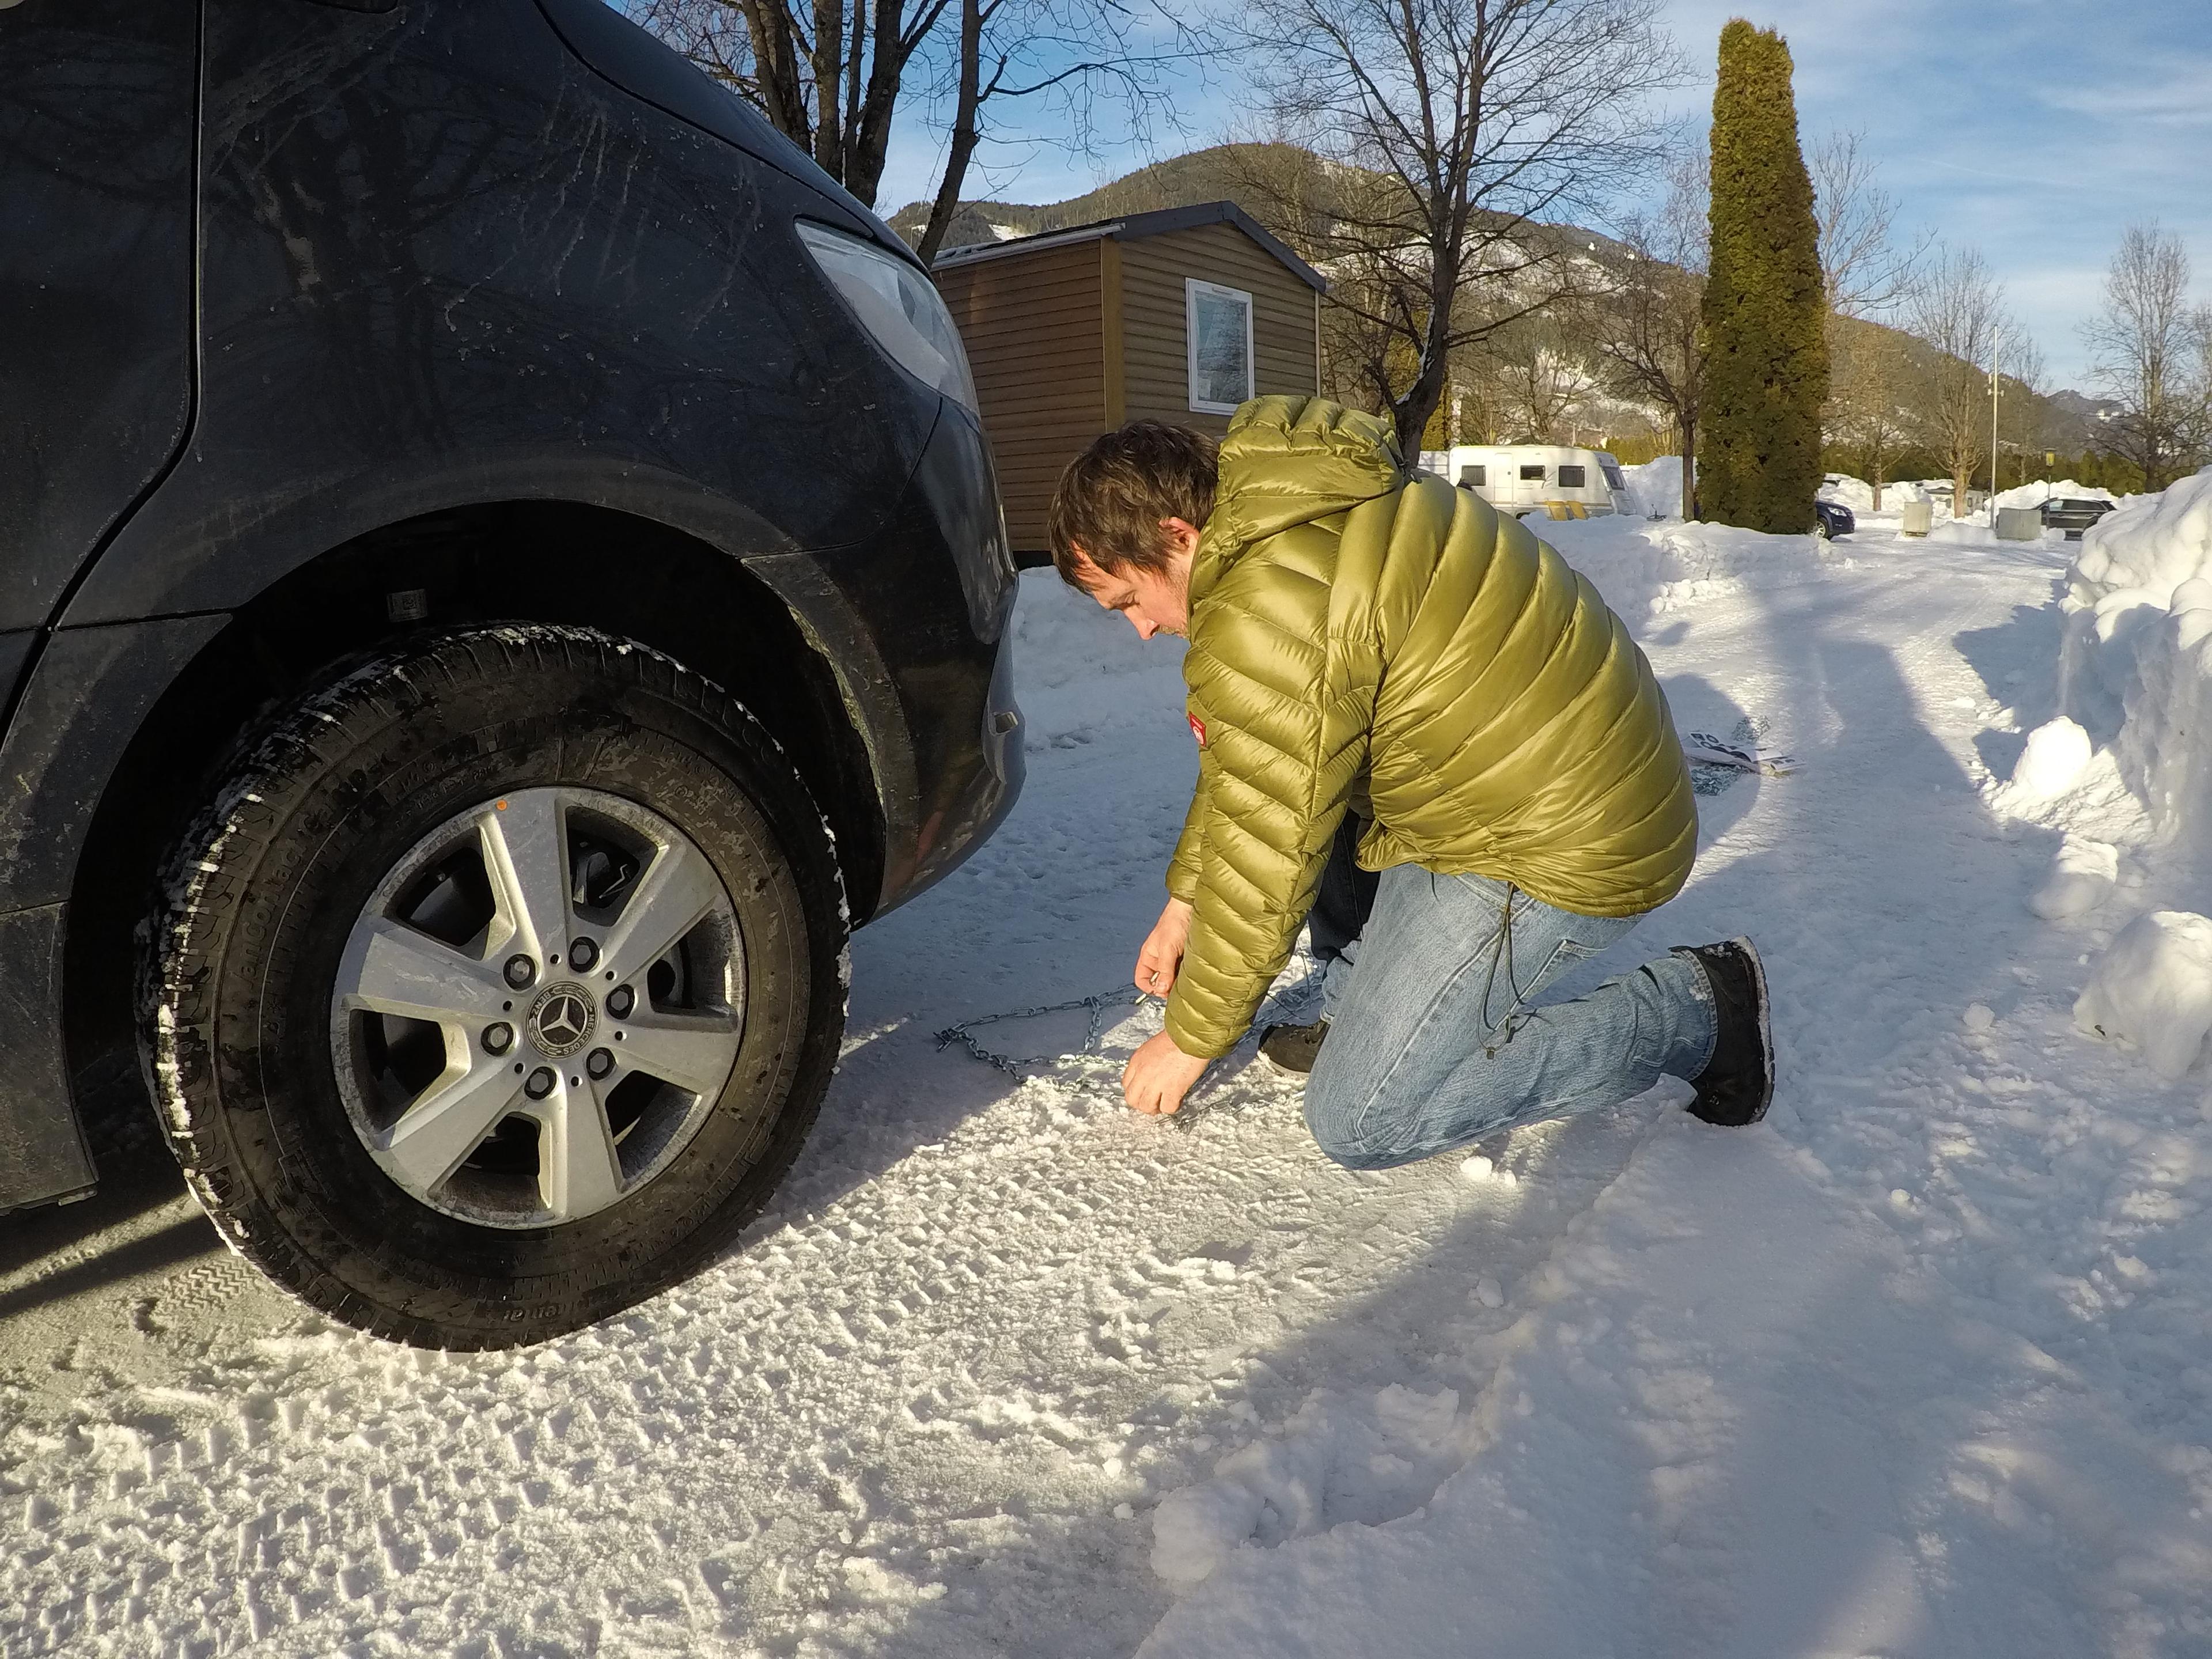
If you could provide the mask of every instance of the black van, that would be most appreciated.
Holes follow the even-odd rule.
[[[27,0],[0,11],[0,1209],[72,1197],[94,1178],[71,1091],[131,1048],[190,1185],[231,1245],[317,1309],[381,1337],[458,1349],[526,1343],[600,1317],[691,1272],[757,1212],[795,1157],[838,1056],[848,933],[953,868],[1012,806],[1022,749],[1003,647],[1015,581],[964,353],[926,273],[896,238],[735,97],[594,0]]]

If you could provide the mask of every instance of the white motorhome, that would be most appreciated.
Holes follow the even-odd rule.
[[[1448,450],[1421,452],[1421,467],[1455,483],[1466,486],[1501,511],[1514,514],[1549,508],[1555,516],[1594,516],[1638,512],[1616,459],[1609,453],[1569,446],[1526,444],[1504,446],[1455,446]]]

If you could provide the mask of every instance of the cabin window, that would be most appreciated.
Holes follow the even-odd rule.
[[[1522,481],[1542,482],[1546,477],[1546,468],[1541,465],[1522,465],[1519,470],[1519,477]]]
[[[1226,415],[1255,395],[1252,300],[1250,293],[1194,279],[1185,279],[1190,407],[1193,411]]]
[[[1586,486],[1586,469],[1583,465],[1562,464],[1558,470],[1558,484],[1564,489],[1581,489]]]
[[[1618,465],[1612,458],[1601,456],[1599,463],[1601,472],[1611,489],[1618,490],[1626,490],[1625,479]]]
[[[1462,467],[1459,480],[1462,485],[1480,488],[1486,486],[1486,466],[1480,465],[1466,465]]]

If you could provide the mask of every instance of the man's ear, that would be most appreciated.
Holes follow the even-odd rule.
[[[1181,518],[1170,516],[1159,521],[1170,553],[1194,556],[1201,534],[1197,528]]]

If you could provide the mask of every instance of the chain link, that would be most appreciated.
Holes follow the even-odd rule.
[[[1022,1066],[1048,1066],[1096,1053],[1105,1030],[1107,1009],[1137,1005],[1144,1000],[1144,995],[1132,987],[1063,1002],[981,1016],[947,1027],[934,1033],[939,1052],[957,1041],[975,1058],[1018,1079]],[[1066,1054],[1016,1057],[986,1048],[971,1035],[976,1028],[1000,1023],[1079,1010],[1089,1011],[1086,1035],[1081,1048]]]
[[[974,1058],[1018,1079],[1023,1077],[1022,1066],[1063,1069],[1097,1054],[1108,1022],[1108,1011],[1142,1004],[1148,997],[1131,986],[1066,1001],[980,1016],[938,1030],[933,1034],[939,1053],[957,1042]],[[972,1035],[980,1027],[1079,1010],[1088,1011],[1085,1036],[1079,1048],[1061,1054],[1015,1056],[988,1048]],[[1310,990],[1317,988],[1321,971],[1316,967],[1303,977],[1267,999],[1255,1018],[1248,1041],[1254,1041],[1270,1022],[1270,1018],[1302,1000]]]

